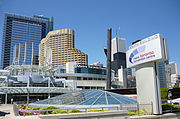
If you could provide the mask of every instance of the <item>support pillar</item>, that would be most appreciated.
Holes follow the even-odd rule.
[[[27,93],[27,104],[29,104],[29,90]]]
[[[161,100],[160,87],[157,68],[157,63],[155,62],[151,62],[149,63],[143,64],[136,67],[136,79],[137,95],[138,95],[137,98],[139,104],[140,104],[140,109],[144,109],[148,111],[151,111],[152,109],[153,108],[153,114],[162,114]],[[147,106],[145,106],[141,105],[142,104],[151,104]],[[150,106],[153,102],[153,107]]]
[[[66,81],[64,81],[64,88],[66,88]]]
[[[106,89],[111,89],[111,29],[112,28],[108,29],[107,34],[107,78],[106,81],[107,79],[106,84]]]
[[[5,104],[7,104],[7,98],[8,94],[6,92],[5,97]]]
[[[50,89],[50,76],[48,79],[48,86]],[[50,93],[48,93],[48,98],[50,98]]]

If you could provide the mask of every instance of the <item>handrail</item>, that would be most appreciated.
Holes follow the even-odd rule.
[[[47,115],[49,111],[54,111],[63,110],[67,110],[67,113],[70,113],[68,112],[69,110],[78,109],[85,110],[86,113],[88,110],[95,109],[102,109],[102,111],[106,111],[103,109],[110,108],[117,108],[115,109],[119,110],[121,109],[117,106],[113,106],[109,107],[106,106],[102,107],[98,107],[84,108],[76,108],[62,109],[54,109],[40,110],[28,110],[20,109],[20,110],[23,114],[23,116],[27,115],[24,113],[29,112],[36,112],[45,111]]]
[[[99,106],[94,105],[93,107],[84,107],[86,108],[82,107],[75,107],[63,109],[64,108],[56,109],[52,109],[36,110],[29,110],[19,109],[19,112],[20,110],[25,117],[27,111],[28,112],[34,112],[36,113],[37,111],[37,114],[42,112],[46,112],[43,114],[49,114],[47,113],[51,111],[66,110],[68,114],[70,110],[77,109],[81,111],[88,112],[88,110],[92,110],[93,109],[105,111],[106,110],[112,110],[110,109],[114,110],[118,110],[116,111],[120,110],[124,110],[123,109],[131,111],[136,111],[133,113],[132,112],[128,114],[137,114],[138,115],[144,113],[148,113],[146,112],[140,112],[140,109],[138,107],[141,105],[145,105],[149,106],[147,105],[151,106],[150,108],[152,108],[152,102],[151,104],[150,104],[139,104],[137,105],[139,106],[130,108],[129,106],[136,105],[138,104],[124,104],[116,105],[112,106],[114,105],[106,106],[101,106],[97,105]],[[148,112],[149,114],[153,114],[153,112]],[[153,111],[152,109],[151,111]]]
[[[107,107],[109,106],[105,106],[101,107],[92,107],[88,108],[90,107],[86,108],[75,108],[61,109],[53,109],[39,110],[26,110],[22,109],[21,111],[28,112],[41,111],[50,111],[63,110],[68,110],[79,109],[83,109],[81,110],[86,109],[84,110],[91,109],[99,109],[112,108],[117,108],[115,109],[119,110],[119,106],[115,106]]]

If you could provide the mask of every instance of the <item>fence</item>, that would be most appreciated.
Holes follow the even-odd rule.
[[[129,106],[127,109],[123,108],[121,109],[128,110],[128,114],[129,116],[138,115],[152,115],[153,113],[153,103],[147,104],[141,104],[137,103],[136,106],[136,108],[132,108],[132,106]]]
[[[180,104],[178,103],[179,104],[173,103],[172,103],[170,99],[170,102],[166,103],[168,102],[163,103],[162,105],[162,109],[163,113],[169,113],[176,112],[180,112]]]
[[[114,110],[128,110],[128,114],[131,116],[132,115],[140,115],[149,114],[153,114],[153,107],[152,103],[150,104],[123,104],[111,106],[99,106],[93,107],[81,108],[83,107],[79,108],[75,108],[59,109],[52,109],[36,110],[29,110],[19,109],[19,107],[15,102],[14,105],[14,111],[16,115],[19,115],[20,112],[22,116],[23,114],[24,116],[31,113],[39,115],[37,114],[49,114],[49,112],[55,111],[66,110],[66,113],[69,113],[69,111],[74,109],[79,110],[84,112],[88,112],[90,110],[99,110],[103,111]],[[145,109],[147,110],[144,110]]]

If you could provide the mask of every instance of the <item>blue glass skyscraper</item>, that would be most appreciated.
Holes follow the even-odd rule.
[[[13,64],[23,65],[21,64],[27,65],[34,64],[35,60],[37,64],[37,60],[39,55],[39,44],[41,41],[41,39],[45,37],[49,31],[53,30],[53,23],[52,19],[36,16],[32,17],[21,16],[21,15],[5,13],[4,20],[3,37],[2,42],[1,61],[1,69]]]
[[[159,62],[158,65],[158,75],[160,83],[160,87],[167,87],[166,79],[166,75],[165,66],[167,61],[165,62]]]

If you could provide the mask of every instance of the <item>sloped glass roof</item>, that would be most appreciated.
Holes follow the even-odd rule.
[[[131,98],[118,94],[106,91],[98,90],[81,90],[76,92],[65,94],[48,99],[43,100],[35,102],[34,104],[38,104],[57,105],[112,105],[129,104],[137,104],[137,100],[132,98]]]

